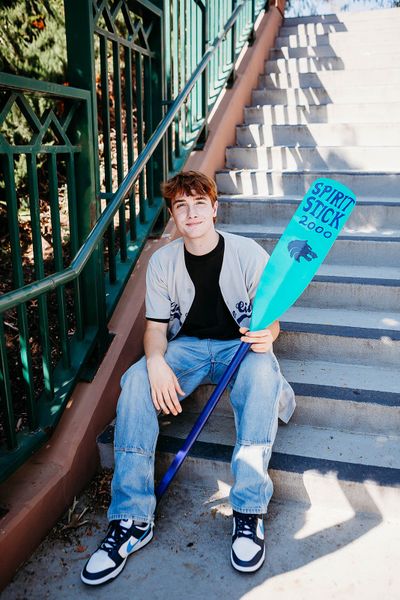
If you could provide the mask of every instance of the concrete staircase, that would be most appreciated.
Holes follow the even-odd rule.
[[[226,168],[216,174],[219,193],[219,229],[252,237],[270,252],[309,186],[318,176],[329,176],[351,187],[359,203],[316,277],[294,307],[281,317],[282,332],[275,346],[282,370],[296,391],[297,408],[289,425],[280,426],[270,466],[276,497],[329,507],[351,506],[354,510],[396,516],[400,499],[400,95],[400,37],[400,9],[322,16],[285,20],[253,97],[253,104],[245,109],[244,124],[237,127],[237,145],[226,150]],[[217,482],[231,483],[230,459],[235,439],[233,416],[227,395],[221,401],[176,479],[218,488]],[[158,469],[164,471],[212,391],[205,385],[186,401],[183,415],[162,419],[158,451]]]

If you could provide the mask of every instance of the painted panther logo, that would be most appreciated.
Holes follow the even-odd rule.
[[[300,259],[303,258],[309,262],[314,259],[317,258],[317,254],[313,251],[307,240],[294,240],[288,244],[288,249],[291,257],[294,257],[297,262],[300,262]]]

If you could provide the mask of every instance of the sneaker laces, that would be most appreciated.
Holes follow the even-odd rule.
[[[250,515],[235,513],[236,525],[236,536],[243,536],[254,539],[256,538],[257,522],[258,520],[256,515]]]
[[[130,527],[123,527],[120,522],[116,521],[111,524],[108,533],[106,537],[100,545],[99,549],[104,550],[108,552],[114,549],[118,545],[122,542],[129,528]]]

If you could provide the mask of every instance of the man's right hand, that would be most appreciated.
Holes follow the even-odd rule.
[[[179,383],[173,371],[162,356],[151,357],[147,361],[147,367],[153,403],[156,409],[161,411],[165,414],[171,413],[175,416],[182,411],[181,405],[179,400],[177,394],[184,396],[185,392],[181,388]]]

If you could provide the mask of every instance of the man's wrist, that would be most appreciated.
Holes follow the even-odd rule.
[[[146,360],[147,364],[148,364],[165,360],[163,354],[161,353],[154,353],[146,357]]]

